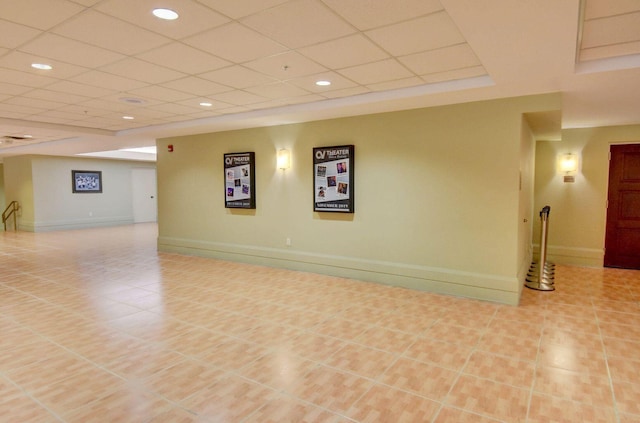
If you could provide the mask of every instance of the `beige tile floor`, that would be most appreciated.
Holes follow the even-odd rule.
[[[640,271],[557,266],[555,292],[524,291],[519,308],[332,277],[156,252],[157,227],[153,223],[123,227],[49,233],[0,233],[0,422],[262,422],[640,422]]]

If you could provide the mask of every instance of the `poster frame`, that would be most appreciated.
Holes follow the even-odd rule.
[[[355,213],[355,178],[354,167],[355,159],[354,155],[355,145],[337,145],[339,146],[313,147],[313,190],[314,212],[324,212]],[[333,192],[338,197],[345,194],[345,198],[333,200],[319,201],[320,195],[331,195]],[[323,163],[328,163],[329,169],[326,164],[323,169]],[[335,173],[333,168],[334,164],[336,166]],[[323,189],[327,191],[322,194]]]
[[[225,153],[223,159],[225,208],[236,209],[256,209],[255,172],[255,152],[240,152],[238,153]],[[235,196],[235,189],[240,189],[244,194],[248,194],[249,198],[237,199],[229,198]],[[248,171],[248,175],[243,172]]]

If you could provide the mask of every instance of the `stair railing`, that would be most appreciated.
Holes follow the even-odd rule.
[[[7,220],[13,215],[13,221],[14,231],[17,231],[17,223],[16,218],[18,210],[20,209],[18,201],[12,201],[7,207],[2,214],[2,222],[4,226],[4,230],[7,231]]]

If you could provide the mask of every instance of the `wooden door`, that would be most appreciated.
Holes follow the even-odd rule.
[[[610,149],[609,185],[604,264],[608,267],[614,267],[640,269],[640,144],[633,144],[629,145],[612,145]]]

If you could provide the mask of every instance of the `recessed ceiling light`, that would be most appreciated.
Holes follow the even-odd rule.
[[[203,102],[199,103],[200,106],[207,107],[211,107],[212,105],[212,103],[208,102]]]
[[[320,81],[316,81],[316,85],[321,86],[327,86],[331,85],[331,82],[327,80],[318,80]]]
[[[48,64],[38,63],[35,63],[31,64],[31,68],[32,67],[39,70],[51,70],[52,68],[52,66]]]
[[[26,134],[22,136],[25,138],[33,138],[33,136],[29,134]]]
[[[123,116],[122,118],[126,120],[134,120],[134,117],[132,116]]]
[[[180,16],[176,12],[170,9],[158,8],[153,10],[153,15],[161,19],[168,20],[174,20],[178,18]]]

